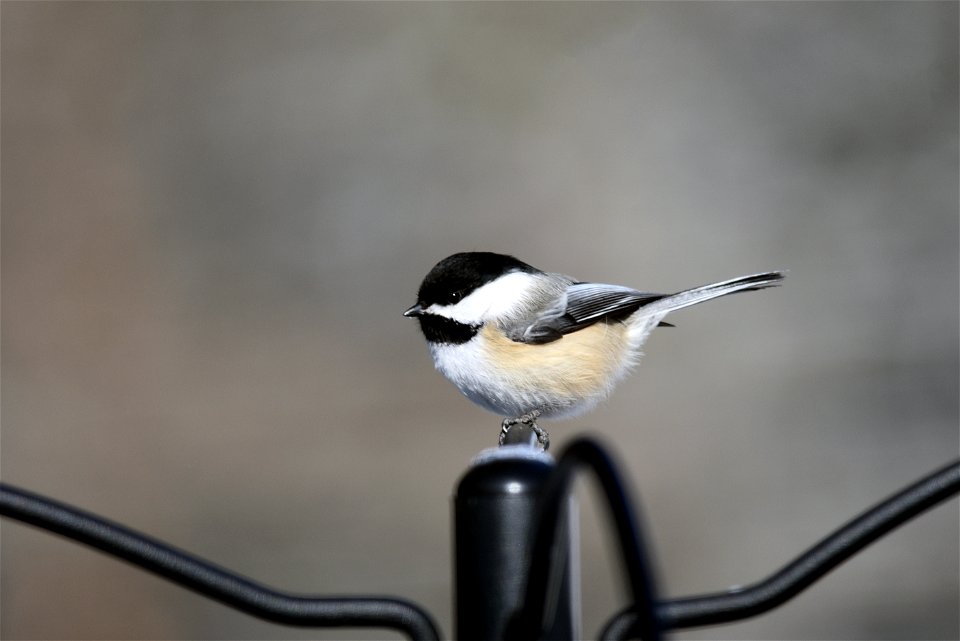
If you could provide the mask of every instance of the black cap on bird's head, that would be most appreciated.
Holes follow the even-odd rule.
[[[419,289],[416,304],[404,312],[405,316],[411,317],[422,316],[430,305],[453,305],[478,288],[507,273],[518,271],[533,272],[537,270],[531,266],[511,256],[489,252],[464,252],[452,255],[440,261],[428,272]]]
[[[416,303],[404,312],[404,316],[417,318],[426,339],[432,343],[461,344],[470,340],[481,328],[482,324],[456,320],[443,313],[434,313],[430,310],[435,306],[442,308],[453,306],[479,288],[510,272],[537,272],[535,268],[511,256],[488,252],[465,252],[452,255],[438,262],[424,278],[419,290]]]

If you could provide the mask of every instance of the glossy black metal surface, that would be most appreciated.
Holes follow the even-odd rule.
[[[459,483],[454,500],[455,606],[457,637],[460,641],[493,641],[503,639],[507,625],[516,610],[522,606],[532,552],[530,532],[534,530],[538,517],[538,500],[555,466],[551,457],[526,446],[502,447],[497,454],[472,466]],[[556,607],[551,624],[545,632],[545,639],[571,639],[577,636],[570,571],[570,536],[568,526],[558,536],[556,563],[560,569],[560,582]]]
[[[568,511],[572,478],[585,468],[597,478],[614,525],[634,604],[608,621],[602,639],[639,638],[656,641],[665,630],[732,622],[761,614],[788,601],[840,564],[887,533],[960,492],[960,462],[953,463],[926,476],[857,517],[768,578],[741,590],[658,601],[648,548],[625,483],[607,451],[592,439],[577,439],[567,447],[554,465],[550,457],[525,446],[505,447],[472,466],[459,483],[454,507],[456,562],[456,601],[458,639],[571,639],[579,637],[579,604],[573,596],[571,518]],[[57,501],[5,484],[0,484],[0,514],[89,545],[243,612],[280,624],[315,627],[379,627],[397,630],[414,639],[436,640],[440,635],[429,614],[414,604],[391,597],[322,598],[290,594],[271,589],[123,526]]]

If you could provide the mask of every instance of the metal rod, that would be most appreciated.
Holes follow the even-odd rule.
[[[639,526],[615,466],[600,445],[583,438],[569,446],[556,466],[547,454],[526,447],[506,447],[476,463],[460,482],[455,503],[458,637],[463,640],[503,638],[519,631],[522,638],[577,638],[579,601],[573,596],[576,554],[571,552],[573,518],[562,508],[575,470],[586,465],[596,473],[613,517],[634,596],[634,605],[611,619],[604,630],[602,639],[657,638],[660,630],[724,623],[755,616],[789,600],[838,565],[900,525],[960,492],[960,461],[923,478],[842,527],[769,578],[741,590],[655,602],[655,592]],[[389,597],[319,598],[288,594],[268,588],[120,525],[22,489],[0,483],[0,514],[81,542],[246,613],[286,625],[322,627],[382,627],[395,629],[415,639],[435,640],[440,637],[431,617],[415,604]]]
[[[960,462],[955,462],[930,474],[878,504],[825,538],[770,577],[752,585],[735,591],[674,599],[657,604],[657,615],[664,629],[676,629],[732,622],[754,616],[773,609],[794,597],[830,571],[870,544],[911,519],[960,492]],[[636,638],[636,614],[632,608],[620,612],[608,622],[601,636],[605,640]]]
[[[539,515],[533,533],[534,549],[522,607],[508,628],[508,639],[525,640],[542,638],[554,606],[556,590],[552,588],[556,581],[555,564],[552,558],[563,521],[562,506],[569,495],[575,474],[584,468],[593,472],[600,484],[616,534],[637,618],[630,624],[645,641],[658,641],[661,637],[659,621],[656,616],[656,585],[640,520],[628,495],[627,486],[609,454],[595,439],[579,438],[568,445],[560,456],[556,470],[549,476],[538,506]]]
[[[261,585],[133,530],[42,496],[5,484],[0,484],[0,514],[69,538],[119,558],[182,586],[243,612],[272,622],[294,626],[325,627],[373,627],[394,629],[418,641],[434,641],[439,639],[437,628],[429,615],[417,605],[399,599],[387,597],[324,598],[288,594]]]

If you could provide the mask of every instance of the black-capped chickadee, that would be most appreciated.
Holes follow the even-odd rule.
[[[670,294],[649,293],[622,286],[578,281],[565,275],[544,272],[511,256],[487,252],[472,252],[452,254],[433,267],[421,283],[416,303],[403,313],[418,319],[437,369],[473,402],[506,418],[502,424],[500,443],[512,425],[523,422],[534,430],[545,450],[549,444],[548,435],[536,425],[536,418],[564,418],[583,414],[605,398],[640,358],[640,348],[649,334],[670,312],[735,292],[756,290],[779,285],[784,277],[779,271],[750,275]]]

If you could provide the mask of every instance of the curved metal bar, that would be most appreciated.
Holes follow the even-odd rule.
[[[28,491],[5,484],[0,484],[0,514],[69,538],[121,559],[242,612],[280,624],[308,627],[373,627],[395,629],[418,641],[435,641],[439,639],[437,628],[430,616],[417,605],[398,599],[385,597],[329,598],[310,597],[285,593],[266,587],[128,528]]]
[[[657,604],[657,615],[664,629],[675,629],[726,623],[751,617],[773,609],[797,595],[827,573],[867,546],[907,521],[960,492],[960,460],[932,473],[885,500],[834,532],[767,579],[735,591],[674,599]],[[638,618],[632,607],[615,615],[605,627],[600,638],[606,641],[638,637]]]
[[[556,573],[551,570],[556,529],[574,475],[580,466],[587,465],[598,476],[615,524],[636,604],[610,620],[602,633],[602,639],[642,638],[646,641],[658,640],[661,630],[725,623],[751,617],[781,605],[871,543],[907,521],[960,492],[960,462],[956,462],[925,477],[848,523],[767,579],[741,590],[675,599],[656,604],[653,579],[641,537],[641,531],[615,466],[600,446],[589,439],[581,439],[568,446],[547,485],[536,535],[525,604],[510,630],[521,638],[535,638],[548,618]],[[430,616],[414,604],[394,598],[318,598],[284,593],[268,588],[117,524],[19,488],[0,483],[0,516],[7,516],[81,542],[246,613],[280,624],[319,627],[382,627],[395,629],[415,639],[435,640],[440,637]]]
[[[639,614],[630,624],[644,641],[657,641],[661,638],[659,621],[656,616],[656,591],[651,565],[648,560],[639,520],[635,514],[624,482],[610,456],[596,441],[588,438],[581,438],[574,441],[563,451],[554,470],[546,482],[539,503],[539,517],[534,534],[531,563],[523,606],[516,614],[508,630],[508,639],[540,639],[549,626],[558,590],[557,584],[561,573],[557,571],[554,552],[558,524],[566,514],[567,500],[575,474],[583,467],[589,468],[597,477],[616,529],[621,552],[636,610]]]

